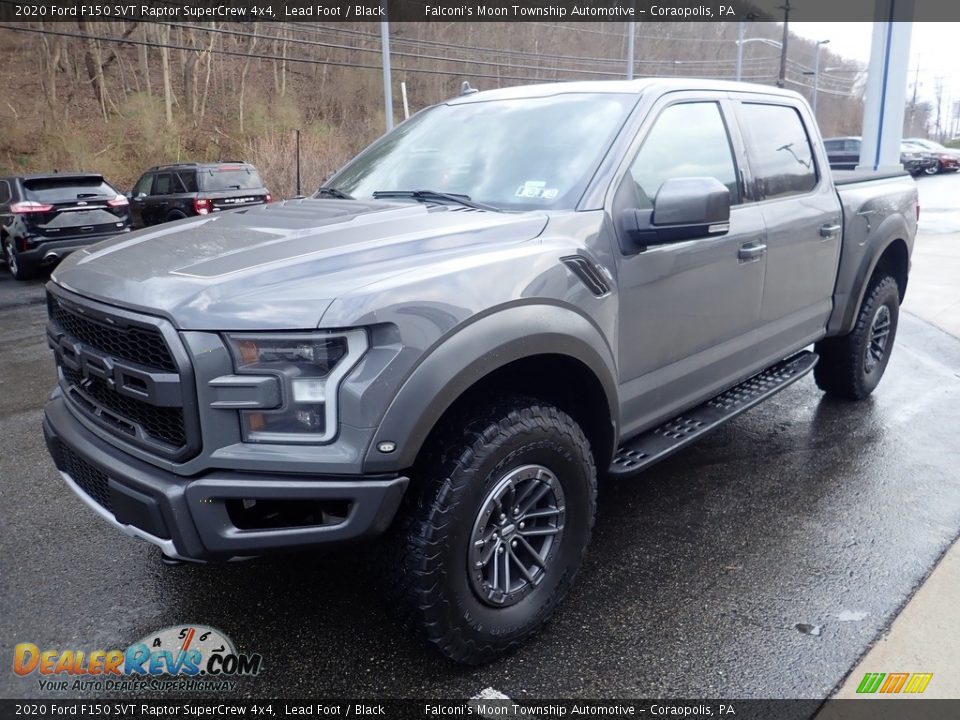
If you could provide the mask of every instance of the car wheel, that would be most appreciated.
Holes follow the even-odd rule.
[[[510,396],[497,402],[474,407],[461,418],[461,427],[430,444],[417,487],[412,487],[396,524],[392,566],[396,591],[417,627],[447,658],[466,664],[479,664],[493,660],[521,644],[543,626],[569,588],[579,568],[593,528],[596,492],[596,471],[589,444],[578,424],[558,408],[529,398]]]
[[[166,217],[166,221],[169,222],[184,219],[188,216],[184,212],[177,210],[175,210],[168,213]]]
[[[12,238],[6,237],[3,242],[4,256],[11,275],[17,280],[21,281],[33,279],[36,275],[36,271],[34,267],[28,263],[23,261],[18,255]]]
[[[929,166],[923,169],[924,174],[929,175],[934,175],[938,173],[943,171],[941,166],[939,162],[935,165]]]
[[[899,288],[894,278],[888,275],[882,275],[874,278],[864,298],[853,331],[844,336],[825,339],[816,344],[815,349],[821,358],[813,371],[817,385],[829,395],[852,400],[862,400],[871,394],[881,379],[889,360],[894,344],[898,321],[900,299]]]

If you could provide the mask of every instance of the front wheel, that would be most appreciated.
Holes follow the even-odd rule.
[[[923,169],[926,175],[934,175],[941,171],[940,167],[939,162],[935,165],[929,166]]]
[[[498,402],[476,407],[466,416],[463,427],[434,442],[418,488],[399,521],[395,567],[397,588],[418,626],[444,655],[463,664],[478,664],[492,660],[513,649],[540,629],[565,595],[578,570],[590,538],[595,512],[596,472],[590,446],[579,426],[559,408],[527,398],[512,396]]]
[[[815,350],[821,357],[814,370],[815,381],[820,388],[831,395],[845,399],[862,400],[871,394],[881,379],[889,360],[894,343],[898,322],[900,297],[898,286],[894,278],[888,275],[881,275],[873,279],[865,295],[853,330],[848,335],[824,339],[816,344]]]

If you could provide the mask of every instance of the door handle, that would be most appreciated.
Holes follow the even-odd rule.
[[[832,239],[836,233],[842,230],[842,225],[833,223],[828,223],[821,226],[820,231],[821,237],[825,239]]]
[[[738,254],[738,259],[747,262],[760,259],[767,249],[767,244],[760,242],[751,242],[743,244],[739,249]]]

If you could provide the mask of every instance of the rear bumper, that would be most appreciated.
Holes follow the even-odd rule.
[[[74,251],[130,231],[130,227],[116,232],[94,235],[88,235],[70,238],[55,239],[30,238],[31,242],[36,242],[34,246],[17,253],[19,260],[38,265],[53,264],[60,261]]]
[[[57,391],[45,408],[43,427],[47,446],[61,475],[70,487],[93,511],[120,531],[158,545],[166,555],[178,559],[198,561],[228,560],[279,551],[358,541],[381,534],[391,524],[409,479],[405,477],[356,477],[274,476],[217,470],[194,478],[184,478],[128,456],[96,437],[74,417]],[[248,504],[256,507],[256,503],[269,502],[280,508],[324,507],[326,503],[346,511],[333,518],[320,511],[317,522],[292,526],[263,526],[262,520],[252,524],[241,520]]]

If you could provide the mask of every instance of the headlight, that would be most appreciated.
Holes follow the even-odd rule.
[[[365,330],[351,330],[342,332],[322,333],[232,334],[225,336],[232,353],[236,373],[241,373],[279,376],[282,390],[282,405],[274,410],[240,411],[244,440],[253,442],[314,443],[332,439],[337,429],[337,400],[339,385],[346,374],[356,365],[368,346]]]

